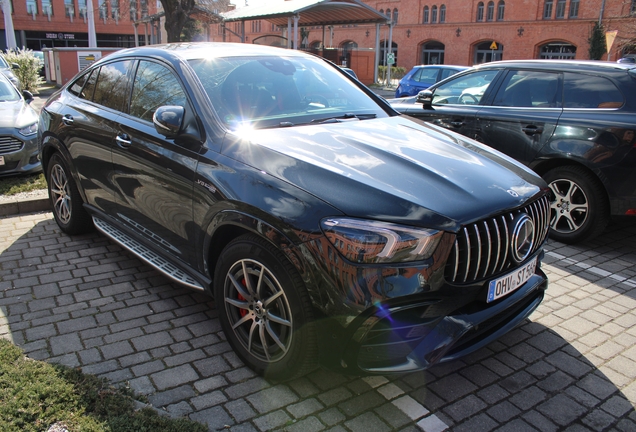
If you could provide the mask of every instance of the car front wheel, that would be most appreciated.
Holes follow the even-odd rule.
[[[584,168],[573,166],[565,166],[550,170],[543,177],[549,185],[551,192],[551,209],[550,238],[568,244],[572,244],[595,237],[605,229],[609,220],[609,208],[603,188],[594,176]]]
[[[244,363],[261,375],[278,380],[286,380],[305,374],[317,365],[316,341],[309,297],[299,274],[283,254],[268,242],[254,235],[244,235],[234,240],[224,249],[216,266],[214,281],[214,295],[223,329],[229,343]]]
[[[73,178],[62,157],[58,154],[54,154],[49,161],[47,168],[47,176],[48,192],[52,207],[55,220],[63,232],[72,235],[85,233],[91,231],[94,227],[90,216],[83,207],[83,202]]]

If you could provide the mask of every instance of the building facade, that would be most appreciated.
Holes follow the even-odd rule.
[[[607,32],[616,33],[610,52],[604,59],[614,61],[624,55],[624,41],[636,38],[636,0],[407,0],[376,1],[366,0],[366,4],[385,14],[393,25],[383,25],[380,30],[381,64],[386,63],[387,53],[392,52],[395,65],[409,69],[416,64],[452,64],[469,66],[495,60],[552,58],[589,59],[589,42],[594,24],[600,21]],[[305,49],[322,45],[340,49],[345,60],[348,52],[359,50],[373,50],[375,46],[375,26],[352,25],[309,28],[304,29]],[[286,29],[273,27],[267,22],[245,22],[246,43],[256,43],[267,38],[286,38]],[[226,41],[240,41],[235,35],[227,35]]]

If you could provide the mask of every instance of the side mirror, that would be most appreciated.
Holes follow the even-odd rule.
[[[15,63],[11,63],[12,70],[13,69],[20,69],[20,68],[19,64]]]
[[[419,92],[416,99],[416,103],[422,103],[424,109],[431,109],[432,107],[433,92],[428,89],[426,89]]]
[[[153,116],[153,123],[157,132],[169,139],[175,138],[181,130],[185,113],[184,107],[180,106],[160,106],[155,112]]]
[[[34,97],[33,95],[30,91],[24,90],[23,89],[22,94],[24,98],[27,103],[31,103],[34,99]]]

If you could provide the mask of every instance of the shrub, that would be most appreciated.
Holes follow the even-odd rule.
[[[19,65],[19,69],[11,70],[19,79],[23,89],[32,92],[36,92],[39,86],[45,82],[39,74],[40,66],[39,60],[30,49],[25,49],[20,48],[8,50],[4,57],[8,63],[15,63]]]
[[[403,67],[391,66],[391,80],[398,80],[404,77],[407,72],[405,68]],[[379,66],[378,68],[379,80],[389,85],[391,83],[386,83],[387,77],[387,66]]]

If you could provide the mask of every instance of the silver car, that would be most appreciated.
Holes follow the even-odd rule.
[[[18,68],[17,64],[7,62],[7,60],[0,54],[0,71],[17,89],[21,90],[22,86],[17,76],[13,73],[12,69]]]
[[[38,113],[29,105],[33,98],[32,94],[27,91],[20,92],[4,75],[0,74],[0,176],[15,174],[26,174],[38,172],[42,170],[41,164],[38,155],[37,135],[38,123]]]

